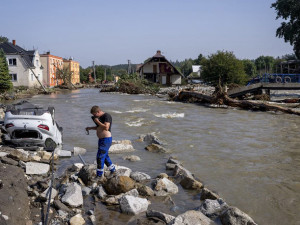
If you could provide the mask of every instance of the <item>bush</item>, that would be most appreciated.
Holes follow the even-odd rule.
[[[13,84],[12,86],[11,78],[9,74],[8,66],[6,58],[4,53],[2,49],[0,51],[0,92],[4,92],[8,90],[12,89]]]

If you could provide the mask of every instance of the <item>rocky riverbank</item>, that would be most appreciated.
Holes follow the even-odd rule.
[[[1,177],[0,186],[0,224],[35,224],[43,224],[47,216],[47,206],[49,198],[51,203],[48,218],[49,224],[69,224],[73,225],[88,224],[117,224],[115,220],[124,215],[128,224],[221,224],[225,225],[234,224],[256,224],[249,216],[237,208],[229,205],[225,200],[205,186],[189,171],[183,166],[181,162],[172,157],[166,160],[166,169],[155,177],[151,177],[146,173],[131,170],[124,160],[124,165],[116,165],[117,173],[113,175],[106,169],[103,179],[95,179],[96,164],[89,164],[77,163],[68,168],[61,177],[56,177],[51,186],[52,170],[54,171],[58,160],[64,160],[63,157],[71,157],[71,152],[56,150],[54,154],[41,150],[32,152],[1,146],[0,151],[0,173]],[[199,206],[193,209],[189,208],[182,214],[171,214],[157,209],[157,204],[167,204],[175,207],[172,196],[183,190],[191,190],[200,198],[195,198]],[[147,150],[157,154],[167,154],[168,150],[164,148],[160,140],[153,134],[147,134],[140,137],[138,141],[144,142]],[[131,140],[115,141],[110,149],[111,153],[120,153],[133,151]],[[115,213],[116,218],[112,217],[107,218],[97,209],[98,207]],[[73,155],[84,154],[85,150],[81,148],[74,148]],[[140,158],[133,155],[123,158],[134,162]],[[52,186],[51,197],[48,192]],[[54,166],[51,165],[53,158]]]

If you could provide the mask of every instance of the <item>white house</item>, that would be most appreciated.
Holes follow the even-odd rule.
[[[156,54],[145,62],[144,64],[138,66],[137,71],[140,75],[140,76],[153,82],[158,83],[165,85],[180,85],[181,83],[181,78],[184,76],[164,57],[166,56],[161,55],[161,51],[158,50]]]
[[[19,86],[34,87],[40,87],[39,81],[42,82],[43,80],[43,68],[41,63],[40,56],[37,50],[27,51],[17,45],[15,41],[14,39],[12,43],[6,42],[0,44],[0,49],[2,48],[5,54],[8,64],[9,72],[11,76],[13,85],[15,87]]]

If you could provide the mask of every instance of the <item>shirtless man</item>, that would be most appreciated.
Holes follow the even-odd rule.
[[[96,125],[95,127],[87,127],[85,128],[87,132],[90,130],[96,130],[97,136],[99,138],[98,142],[97,163],[97,177],[102,177],[102,176],[104,172],[104,162],[111,172],[111,173],[115,172],[115,167],[113,163],[112,163],[108,154],[109,149],[112,143],[111,128],[112,123],[112,119],[111,115],[102,111],[99,106],[93,106],[90,111],[90,112],[93,116],[92,117],[93,120]]]

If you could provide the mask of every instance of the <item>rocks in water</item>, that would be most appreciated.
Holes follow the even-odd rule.
[[[79,147],[74,147],[73,151],[74,155],[75,156],[80,155],[78,154],[82,155],[86,153],[86,149]]]
[[[188,170],[186,169],[182,166],[178,164],[177,163],[173,172],[173,176],[178,177],[185,178],[183,177],[188,177],[192,179],[194,179],[194,177],[192,173]]]
[[[200,207],[195,210],[197,210],[201,211],[203,214],[212,219],[214,219],[222,214],[222,212],[228,208],[228,205],[221,199],[216,200],[206,199],[201,205]]]
[[[220,219],[223,225],[238,225],[242,224],[253,225],[257,225],[250,216],[235,207],[229,207],[220,217]]]
[[[211,220],[202,213],[203,212],[193,210],[189,210],[182,214],[181,214],[169,223],[167,224],[170,225],[209,225],[213,224],[213,221]]]
[[[209,199],[214,200],[221,198],[215,193],[206,188],[203,188],[201,191],[201,195],[200,200],[201,200]]]
[[[81,168],[78,174],[78,177],[82,180],[85,185],[89,185],[91,184],[93,179],[95,178],[96,174],[96,170],[97,166],[93,164],[88,164],[90,165],[86,165]]]
[[[130,142],[130,144],[119,143],[115,143],[117,144],[112,144],[109,150],[109,153],[117,153],[115,154],[120,153],[124,153],[131,152],[135,151],[135,150]]]
[[[76,183],[70,183],[66,189],[66,192],[63,196],[61,200],[63,203],[67,204],[72,207],[77,207],[82,205],[83,203],[83,199],[81,187]]]
[[[147,199],[126,195],[119,199],[120,207],[122,213],[134,215],[147,211],[149,203]]]
[[[165,196],[170,194],[174,194],[178,193],[178,189],[177,185],[173,183],[173,182],[166,178],[162,178],[162,179],[155,180],[152,185],[153,185],[154,192],[156,196]]]
[[[132,172],[132,170],[131,169],[127,167],[121,166],[116,165],[115,168],[118,176],[125,176],[130,177],[130,175]],[[109,170],[108,173],[110,174]]]
[[[175,219],[175,217],[171,215],[166,214],[158,211],[153,210],[149,210],[146,212],[146,216],[151,218],[155,217],[153,218],[157,218],[161,220],[165,223],[168,224],[173,220]]]
[[[135,188],[135,182],[130,177],[124,176],[118,176],[116,177],[115,177],[108,179],[104,186],[105,189],[108,194],[117,195],[123,193],[125,193]]]
[[[114,196],[110,197],[106,199],[105,198],[105,202],[109,205],[115,205],[119,204],[119,200],[124,196],[127,195],[131,196],[138,197],[139,194],[137,190],[135,189],[133,189],[129,191],[125,193],[124,193]]]
[[[145,185],[141,185],[137,188],[139,195],[147,197],[145,196],[154,196],[154,191],[149,187]]]
[[[85,223],[85,221],[81,214],[78,214],[74,216],[70,219],[70,222],[69,220],[70,225],[84,225]]]
[[[143,141],[147,143],[148,145],[153,144],[163,145],[162,144],[162,143],[158,138],[154,132],[152,133],[151,133],[144,135],[140,135],[139,139],[140,138]]]
[[[152,179],[151,178],[148,174],[136,171],[134,173],[133,171],[130,175],[131,178],[136,181],[139,182],[146,180]]]
[[[43,175],[48,173],[50,169],[50,165],[48,164],[33,162],[27,162],[26,165],[26,174],[31,175]]]
[[[179,161],[173,157],[171,156],[168,160],[166,164],[166,170],[174,170],[177,164],[178,165],[182,165],[180,161]]]
[[[198,181],[193,178],[188,177],[184,177],[180,182],[181,186],[186,189],[200,190],[203,186],[203,184],[202,183]]]
[[[90,194],[92,190],[91,188],[85,186],[85,187],[82,188],[82,192],[83,196],[86,196]]]
[[[130,155],[128,156],[124,156],[123,159],[126,160],[134,162],[139,161],[141,160],[139,156],[134,155]]]
[[[102,199],[106,198],[107,194],[104,189],[102,185],[100,185],[97,189],[97,194],[98,198],[102,200]]]
[[[153,144],[148,145],[145,149],[150,152],[157,153],[168,153],[169,151],[165,148],[160,145],[156,144],[151,143]]]

